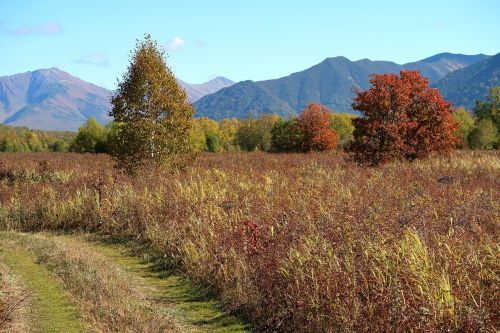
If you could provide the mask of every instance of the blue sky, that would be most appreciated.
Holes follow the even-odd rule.
[[[475,54],[479,53],[494,54],[500,52],[500,0],[460,1],[439,0],[403,1],[356,1],[312,0],[302,1],[261,0],[245,1],[233,0],[97,1],[54,1],[0,0],[0,76],[41,68],[58,67],[83,79],[108,88],[114,88],[117,79],[125,70],[136,39],[148,33],[168,50],[167,61],[179,78],[191,83],[199,83],[219,75],[238,81],[247,79],[260,80],[280,77],[309,67],[328,57],[343,55],[352,60],[367,58],[374,60],[389,60],[401,63],[419,60],[440,52]]]

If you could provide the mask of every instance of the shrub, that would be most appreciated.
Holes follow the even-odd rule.
[[[107,129],[103,125],[99,124],[95,118],[91,117],[86,121],[86,123],[79,128],[77,135],[71,144],[71,151],[81,153],[103,153],[107,152],[107,139],[108,141]]]
[[[221,147],[220,143],[220,139],[218,135],[211,133],[206,136],[206,142],[207,150],[210,152],[215,152],[219,151]]]
[[[454,110],[452,114],[453,118],[459,125],[456,134],[458,139],[457,144],[457,148],[464,148],[468,146],[468,138],[471,132],[474,128],[475,122],[473,115],[462,107],[461,107]]]

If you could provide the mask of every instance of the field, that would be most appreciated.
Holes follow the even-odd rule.
[[[245,331],[251,325],[253,331],[278,332],[495,332],[500,330],[500,242],[500,154],[496,151],[458,151],[450,155],[411,162],[396,162],[374,168],[359,167],[347,161],[341,153],[317,154],[222,153],[201,155],[185,171],[167,172],[150,169],[131,179],[113,167],[113,162],[108,156],[61,153],[0,154],[0,229],[5,230],[0,237],[3,276],[16,275],[8,261],[15,254],[26,253],[35,257],[77,301],[67,306],[78,313],[72,327],[88,326],[89,330],[122,332],[149,324],[144,332],[175,331]],[[208,310],[183,309],[182,326],[176,313],[166,316],[148,309],[162,306],[151,301],[147,291],[137,289],[116,265],[116,271],[108,272],[109,243],[133,249],[145,261],[160,262],[162,272],[175,272],[176,276],[186,278],[188,287],[203,290],[204,299],[216,298],[218,303]],[[198,313],[220,309],[225,311],[211,317],[227,317],[229,323],[200,321]],[[163,288],[163,279],[145,281]],[[16,290],[7,281],[5,290]],[[92,294],[92,290],[106,290],[99,295]],[[0,298],[0,324],[3,303]]]

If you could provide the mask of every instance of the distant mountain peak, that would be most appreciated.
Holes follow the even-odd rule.
[[[326,58],[323,62],[320,63],[331,63],[346,62],[350,62],[350,61],[347,57],[343,56],[336,56],[334,57],[330,57]]]
[[[218,76],[204,83],[198,84],[192,84],[185,82],[181,80],[178,80],[181,85],[185,90],[191,103],[195,102],[201,98],[209,94],[215,93],[221,89],[228,87],[234,84],[234,82],[222,76]]]
[[[308,103],[320,103],[337,112],[353,112],[351,107],[353,94],[352,86],[364,89],[369,87],[370,74],[377,73],[398,73],[402,70],[418,70],[432,82],[436,82],[452,71],[466,67],[487,56],[482,55],[470,56],[441,53],[426,60],[401,65],[390,61],[373,61],[366,58],[356,61],[351,61],[343,56],[330,57],[309,68],[278,79],[261,81],[244,81],[206,96],[197,101],[194,105],[196,111],[195,115],[199,117],[204,116],[219,120],[226,117],[244,118],[249,114],[256,116],[260,114],[273,113],[279,114],[285,117],[299,113]]]
[[[10,76],[0,77],[0,122],[10,125],[23,126],[36,129],[57,130],[75,130],[91,116],[95,118],[103,124],[110,120],[108,113],[110,109],[109,97],[110,93],[107,89],[88,83],[57,68],[40,69]]]

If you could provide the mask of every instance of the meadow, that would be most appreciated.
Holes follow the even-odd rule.
[[[251,323],[255,331],[272,332],[495,332],[500,330],[500,239],[500,153],[496,151],[455,151],[449,156],[437,156],[411,162],[395,162],[377,167],[360,167],[346,160],[342,153],[272,154],[262,152],[201,154],[186,170],[169,172],[148,168],[132,178],[115,169],[108,155],[60,153],[0,154],[0,229],[34,232],[90,233],[102,236],[135,239],[160,253],[165,266],[176,269],[196,284],[210,289],[228,311]]]

